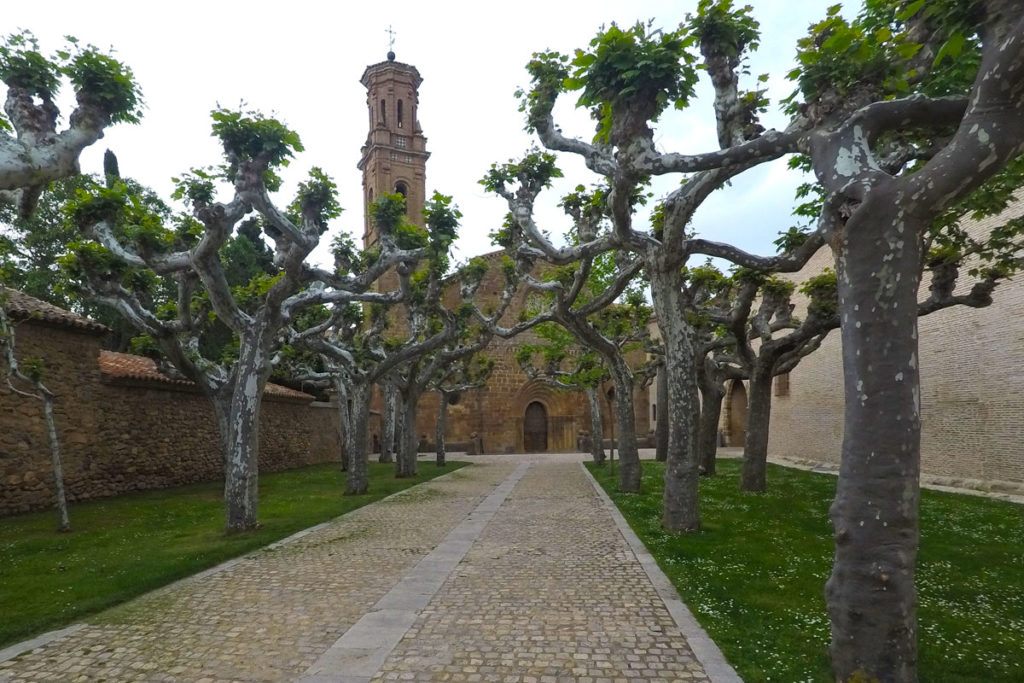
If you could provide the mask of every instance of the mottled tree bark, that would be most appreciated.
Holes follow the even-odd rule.
[[[667,404],[668,440],[664,485],[662,526],[669,531],[676,532],[697,531],[700,527],[699,498],[698,494],[699,472],[694,441],[699,410],[694,362],[696,333],[677,312],[684,310],[681,278],[678,266],[673,263],[660,263],[658,268],[648,268],[653,294],[653,300],[665,349],[665,369],[669,395]],[[648,265],[657,260],[649,258]]]
[[[668,392],[667,377],[664,367],[658,371],[656,382],[656,402],[657,410],[655,431],[656,449],[656,461],[665,462],[667,458],[668,442]]]
[[[397,452],[396,463],[396,478],[404,478],[416,476],[417,472],[418,440],[416,433],[416,413],[421,392],[413,387],[402,391],[402,428],[399,434],[400,445]]]
[[[225,448],[226,457],[225,484],[226,529],[229,534],[258,528],[258,493],[259,415],[266,378],[261,376],[261,372],[249,370],[264,365],[261,361],[249,361],[244,358],[248,355],[243,345],[241,358],[238,364],[238,374],[231,397],[231,404]]]
[[[383,388],[384,398],[383,404],[381,450],[379,457],[379,463],[393,463],[394,459],[398,405],[398,398],[396,389],[391,384],[384,384]]]
[[[916,595],[914,581],[919,529],[918,517],[920,444],[917,297],[921,252],[920,236],[926,227],[898,209],[904,199],[876,190],[848,223],[840,245],[838,278],[844,375],[845,421],[841,466],[835,499],[830,512],[835,534],[835,563],[825,591],[832,628],[831,658],[836,680],[916,681],[917,651]]]
[[[443,468],[446,464],[446,444],[445,440],[448,405],[448,396],[446,392],[440,390],[439,395],[439,403],[438,416],[435,433],[436,457],[436,465]]]
[[[750,374],[748,389],[747,429],[745,438],[740,489],[749,492],[764,492],[766,488],[766,471],[773,375],[771,366],[766,368],[758,362]]]
[[[352,434],[347,460],[346,495],[358,495],[368,493],[368,428],[372,390],[372,384],[364,382],[352,386],[350,394],[351,398],[351,413],[350,426]]]
[[[43,405],[44,409],[44,420],[46,425],[48,441],[50,447],[52,468],[54,477],[56,506],[58,513],[58,531],[67,532],[71,530],[68,508],[65,491],[59,441],[53,411],[53,399],[44,393]]]
[[[701,403],[700,422],[698,432],[698,460],[703,476],[712,476],[716,474],[716,461],[718,442],[718,433],[722,404],[725,393],[725,388],[722,383],[713,379],[708,371],[698,372]],[[714,362],[709,359],[705,359],[705,363]]]
[[[590,439],[591,453],[594,463],[598,465],[603,465],[606,458],[603,448],[603,429],[602,414],[598,389],[596,386],[587,386],[584,391],[588,401],[591,427],[590,432],[591,434]]]
[[[618,489],[624,492],[639,493],[641,483],[641,471],[636,433],[632,375],[624,360],[620,359],[621,367],[612,367],[612,378],[615,389],[614,406],[616,410],[618,429],[618,446],[620,461]]]
[[[347,464],[354,447],[352,427],[352,417],[349,387],[343,375],[335,375],[332,379],[335,388],[339,423],[342,434],[340,464],[343,472],[347,470]]]

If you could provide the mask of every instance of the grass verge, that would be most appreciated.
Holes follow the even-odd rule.
[[[249,533],[225,536],[221,483],[209,483],[132,494],[71,505],[72,533],[56,533],[56,516],[52,510],[0,519],[0,646],[55,628],[275,541],[409,487],[468,464],[450,461],[444,469],[422,462],[417,478],[394,479],[394,465],[370,463],[370,494],[343,497],[344,475],[334,463],[260,475],[260,529]]]
[[[830,631],[822,589],[831,569],[833,546],[828,510],[835,491],[835,477],[769,465],[767,494],[742,494],[739,490],[739,461],[718,460],[719,476],[701,480],[702,533],[680,536],[668,534],[660,528],[663,463],[643,462],[643,494],[619,494],[608,468],[590,468],[701,623],[745,681],[831,681],[827,652]],[[1024,664],[1024,506],[982,498],[924,490],[921,505],[921,545],[918,561],[920,681],[941,682],[1019,682]]]

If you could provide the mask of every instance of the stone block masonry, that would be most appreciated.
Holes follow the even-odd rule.
[[[100,329],[29,317],[16,322],[17,354],[20,359],[41,358],[44,363],[44,382],[56,394],[55,413],[61,445],[67,495],[71,502],[125,493],[219,479],[222,475],[220,438],[210,402],[192,385],[136,372],[147,359],[119,354],[101,366]],[[40,402],[0,391],[0,516],[41,509],[53,506],[53,479]],[[333,406],[313,403],[312,396],[273,386],[264,398],[261,420],[260,471],[276,471],[309,464],[341,460],[341,449],[336,410]]]

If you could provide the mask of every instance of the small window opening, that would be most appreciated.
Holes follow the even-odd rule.
[[[403,102],[400,98],[397,102],[396,119],[397,117],[397,126],[402,129],[403,125]]]
[[[380,102],[380,113],[381,117],[380,119],[383,124],[387,125],[386,108],[386,102],[383,98]]]
[[[786,373],[775,376],[774,395],[777,397],[786,397],[790,395],[790,377],[789,373]]]
[[[405,199],[405,213],[408,214],[409,207],[408,204],[408,187],[404,182],[400,182],[395,185],[395,192],[400,195]]]

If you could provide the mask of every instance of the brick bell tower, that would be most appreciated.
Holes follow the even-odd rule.
[[[395,61],[394,51],[388,51],[386,61],[366,67],[360,82],[367,88],[367,102],[369,117],[369,132],[357,167],[363,174],[364,207],[384,194],[398,193],[405,197],[407,214],[410,221],[424,228],[423,210],[425,201],[425,166],[430,153],[426,151],[426,140],[417,119],[418,107],[418,88],[423,80],[414,66]],[[364,220],[363,247],[368,248],[377,243],[376,229],[372,226],[367,209]]]

